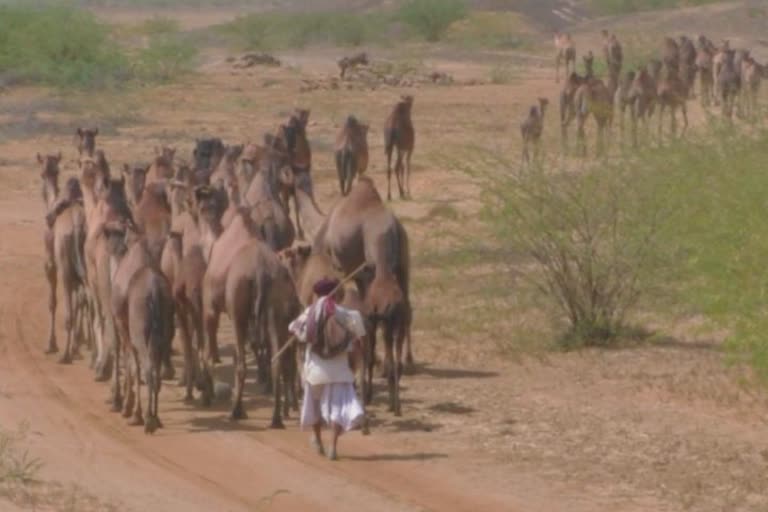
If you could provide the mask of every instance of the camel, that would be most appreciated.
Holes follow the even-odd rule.
[[[703,107],[709,107],[714,96],[713,86],[714,82],[713,73],[713,60],[715,50],[711,43],[703,36],[699,36],[698,45],[696,51],[695,67],[699,74],[699,78],[701,101]]]
[[[627,96],[630,107],[633,147],[637,147],[637,126],[638,120],[643,122],[646,128],[648,128],[648,121],[654,112],[657,99],[657,91],[656,82],[653,77],[655,70],[655,64],[639,70],[631,84]]]
[[[96,357],[94,363],[97,381],[109,380],[112,368],[113,349],[116,342],[116,336],[113,319],[109,307],[111,299],[111,273],[103,227],[107,222],[120,221],[134,227],[133,216],[128,205],[123,179],[110,178],[105,158],[101,161],[88,157],[81,159],[81,185],[83,189],[83,203],[87,221],[87,232],[84,250],[90,303],[94,314],[94,331],[96,339]]]
[[[596,80],[594,72],[594,56],[591,50],[586,55],[582,57],[583,62],[585,71],[585,80],[590,81]]]
[[[716,82],[719,99],[722,106],[722,115],[728,119],[731,119],[734,105],[738,97],[741,87],[741,83],[738,71],[735,66],[735,55],[733,50],[728,50],[723,53],[723,58],[719,67],[719,74],[717,75]]]
[[[388,370],[389,405],[396,415],[401,415],[399,392],[399,379],[402,372],[402,349],[411,320],[409,289],[410,260],[408,237],[404,227],[384,203],[370,178],[365,176],[357,181],[347,196],[337,203],[317,233],[313,243],[313,252],[329,255],[334,269],[344,275],[348,275],[367,262],[367,272],[356,279],[356,283],[365,303],[365,309],[371,322],[371,343],[375,351],[376,333],[379,326],[383,327],[386,353],[385,364]],[[406,365],[414,364],[410,341],[407,348]]]
[[[718,78],[720,74],[722,66],[727,54],[731,51],[729,40],[723,40],[720,47],[716,49],[713,58],[713,78],[715,101],[715,105],[720,105],[720,100],[721,94],[719,89]]]
[[[250,330],[261,372],[270,366],[271,354],[277,354],[290,338],[288,326],[302,311],[290,273],[282,264],[276,253],[262,242],[254,239],[240,249],[234,257],[226,276],[226,309],[234,327],[236,340],[235,375],[233,402],[230,417],[233,421],[247,418],[242,401],[247,366],[245,355],[246,339]],[[274,398],[274,408],[270,428],[280,429],[284,427],[281,413],[282,405],[281,401],[283,384],[288,391],[293,389],[297,373],[295,345],[283,352],[279,359],[271,364],[271,379]],[[297,404],[295,394],[292,401]]]
[[[174,305],[169,283],[157,266],[149,264],[134,270],[129,277],[123,273],[123,264],[134,246],[142,246],[142,239],[137,240],[129,249],[126,242],[126,233],[121,224],[117,228],[108,223],[103,229],[108,242],[111,265],[115,269],[116,284],[126,285],[122,299],[114,304],[121,329],[126,336],[123,340],[125,354],[132,356],[132,361],[126,361],[126,394],[124,416],[132,417],[130,425],[144,425],[146,434],[151,434],[163,426],[159,418],[158,403],[161,384],[161,366],[170,357],[171,343],[174,332]],[[141,391],[142,376],[146,380],[148,391],[147,417],[145,422],[142,410]],[[127,282],[122,279],[128,277]]]
[[[540,149],[540,142],[544,126],[544,118],[549,102],[547,98],[538,98],[538,106],[530,106],[529,115],[520,125],[521,135],[523,142],[522,159],[523,163],[530,163],[529,145],[533,145],[534,149],[534,160],[538,161]]]
[[[603,30],[604,44],[604,54],[609,76],[609,86],[612,96],[617,89],[623,64],[623,53],[622,46],[615,34],[608,35],[607,31]]]
[[[279,127],[277,134],[273,137],[271,147],[288,154],[290,166],[293,171],[295,187],[303,190],[313,196],[313,189],[311,175],[311,150],[306,132],[310,114],[310,110],[302,109],[296,109],[289,119],[287,123]],[[288,211],[290,218],[290,200],[293,195],[284,189],[281,196],[283,203]],[[296,228],[299,239],[304,239],[303,231],[297,211],[296,216]]]
[[[176,173],[174,166],[175,149],[167,146],[155,147],[156,154],[146,174],[148,183],[159,181],[169,181],[173,179]]]
[[[676,70],[665,65],[661,80],[657,86],[657,99],[659,107],[658,118],[658,130],[659,144],[662,140],[662,136],[663,116],[665,109],[669,108],[671,120],[671,133],[673,137],[676,135],[677,125],[677,120],[676,113],[679,108],[683,117],[683,128],[680,136],[684,135],[688,127],[687,107],[686,103],[687,99],[687,86],[680,78]]]
[[[636,72],[630,70],[625,73],[623,78],[616,89],[614,95],[614,111],[618,113],[619,119],[619,128],[622,135],[622,142],[624,142],[624,132],[626,111],[629,106],[631,111],[631,96],[630,96],[633,83],[636,77]]]
[[[127,199],[130,206],[135,209],[142,198],[146,182],[147,175],[150,165],[142,163],[136,163],[132,165],[124,164],[122,169],[122,173],[124,177]]]
[[[195,147],[193,151],[193,172],[195,173],[197,181],[201,183],[206,182],[219,164],[220,160],[224,157],[225,147],[221,139],[217,138],[209,138],[207,139],[197,139]]]
[[[75,134],[76,146],[80,157],[87,156],[93,157],[96,150],[96,137],[98,136],[99,132],[98,128],[86,128],[78,127]]]
[[[341,193],[345,196],[349,191],[356,176],[362,176],[368,168],[368,146],[367,141],[368,125],[362,124],[351,114],[337,136],[335,148],[335,157]]]
[[[395,174],[401,199],[411,197],[410,188],[411,159],[415,143],[415,134],[412,119],[413,96],[403,95],[386,120],[384,130],[385,152],[387,160],[388,200],[391,200],[391,180],[392,168],[391,164],[392,152],[396,150]]]
[[[62,289],[64,300],[64,323],[66,334],[66,345],[59,362],[65,364],[70,363],[72,359],[73,344],[78,342],[73,339],[75,331],[75,314],[74,307],[77,293],[84,285],[86,279],[82,253],[85,240],[85,214],[81,202],[81,193],[78,181],[74,177],[68,181],[64,198],[60,197],[58,180],[60,172],[59,167],[62,156],[59,152],[55,155],[37,155],[37,159],[42,168],[42,193],[49,215],[47,219],[49,225],[45,232],[46,261],[45,271],[49,286],[49,303],[50,323],[47,352],[50,354],[58,352],[55,331],[55,320],[57,305],[57,285]]]
[[[229,177],[234,178],[236,175],[236,165],[244,149],[244,145],[225,146],[224,154],[216,168],[211,175],[209,179],[210,184],[216,186],[224,183]]]
[[[600,80],[593,79],[581,85],[577,90],[574,97],[577,121],[577,139],[581,154],[586,156],[586,145],[585,128],[586,122],[591,114],[597,123],[597,144],[596,153],[600,156],[604,150],[606,134],[612,121],[613,111],[613,97],[607,86]]]
[[[286,203],[282,199],[293,195],[295,188],[295,175],[290,164],[290,156],[275,150],[269,150],[259,162],[260,169],[253,178],[242,198],[245,207],[250,208],[255,221],[259,225],[262,232],[262,237],[273,250],[278,251],[292,244],[296,236],[296,231],[290,218]]]
[[[666,67],[676,73],[680,66],[680,48],[676,40],[670,37],[665,37],[663,42],[662,53],[662,62]]]
[[[206,186],[198,186],[194,192],[194,221],[186,224],[182,236],[184,247],[173,282],[173,292],[180,329],[184,356],[184,376],[182,380],[186,388],[185,400],[189,402],[193,400],[192,389],[194,382],[201,388],[203,405],[210,405],[213,397],[213,388],[210,363],[219,360],[217,347],[213,345],[206,347],[203,320],[203,282],[213,245],[222,233],[224,228],[221,223],[222,214],[226,207],[226,201],[220,189]],[[196,353],[193,347],[192,340],[194,334],[196,341]]]
[[[576,93],[582,85],[587,83],[586,78],[581,76],[573,71],[568,78],[560,95],[560,115],[561,143],[563,150],[567,149],[568,134],[567,131],[570,124],[576,117],[576,105],[575,101]]]
[[[340,78],[343,80],[348,69],[353,69],[359,66],[367,66],[369,63],[368,57],[366,52],[362,52],[349,57],[344,57],[337,62],[340,69]]]
[[[756,62],[752,57],[748,57],[742,62],[741,75],[742,82],[741,91],[741,98],[744,113],[747,118],[754,119],[757,113],[759,92],[763,71],[763,67]]]
[[[559,72],[561,64],[564,62],[565,66],[565,76],[568,77],[571,73],[575,71],[576,59],[576,51],[574,43],[570,34],[566,33],[555,32],[554,37],[554,43],[556,51],[556,83],[559,83]]]
[[[692,98],[697,69],[696,63],[697,57],[697,50],[692,40],[683,34],[679,39],[679,46],[680,66],[679,75],[685,86],[688,91],[688,96]]]

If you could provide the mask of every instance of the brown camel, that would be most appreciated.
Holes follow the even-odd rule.
[[[680,48],[676,40],[670,37],[665,37],[663,41],[662,52],[662,63],[669,69],[676,73],[679,69],[680,65]]]
[[[637,147],[638,142],[637,129],[638,121],[642,122],[647,130],[649,126],[648,121],[654,111],[657,98],[657,91],[656,82],[652,75],[652,71],[647,68],[642,68],[636,75],[630,86],[627,96],[630,105],[631,123],[633,146]]]
[[[290,339],[288,324],[301,313],[301,308],[291,276],[278,257],[268,246],[257,240],[253,240],[238,251],[226,275],[226,308],[235,330],[236,343],[234,395],[230,418],[236,420],[247,418],[242,399],[247,368],[245,354],[246,340],[249,330],[254,340],[253,344],[261,368],[270,366],[271,354],[276,354]],[[274,398],[274,406],[270,428],[284,428],[281,412],[282,387],[291,390],[296,379],[296,360],[295,346],[286,350],[277,361],[271,363],[271,379]]]
[[[735,66],[735,54],[733,50],[727,50],[723,53],[723,57],[719,67],[719,73],[716,79],[717,89],[722,109],[722,115],[728,119],[731,119],[733,112],[733,108],[741,90],[741,82],[739,72]]]
[[[680,64],[679,77],[683,82],[688,92],[688,97],[692,97],[695,83],[697,68],[696,64],[697,56],[696,48],[693,41],[683,34],[679,39],[679,46]]]
[[[554,37],[554,43],[556,51],[556,82],[559,83],[559,72],[561,64],[564,63],[565,67],[565,76],[568,77],[571,73],[575,71],[576,59],[576,49],[572,38],[570,34],[566,33],[555,32]]]
[[[609,76],[609,82],[608,86],[613,96],[618,86],[623,63],[623,53],[622,46],[615,34],[609,34],[604,29],[603,33],[604,43],[603,49]]]
[[[203,183],[207,182],[211,175],[217,167],[224,156],[225,150],[225,146],[221,139],[217,138],[209,138],[205,139],[197,139],[193,153],[193,166],[192,170],[196,177],[197,183]]]
[[[391,200],[391,181],[392,167],[391,162],[393,149],[397,151],[394,170],[401,199],[406,198],[411,198],[410,187],[411,159],[415,143],[415,133],[412,121],[413,96],[404,95],[395,106],[385,122],[384,134],[385,152],[387,160],[388,200]]]
[[[236,178],[236,165],[244,149],[244,145],[225,146],[224,154],[216,168],[209,178],[210,184],[215,186],[219,186],[225,182],[228,178]]]
[[[59,362],[67,364],[71,362],[73,346],[78,341],[73,339],[75,332],[75,314],[74,307],[78,293],[85,283],[84,257],[82,253],[85,240],[85,213],[81,204],[82,195],[78,181],[74,178],[69,179],[64,195],[60,197],[58,180],[60,172],[61,153],[54,155],[37,155],[38,162],[41,166],[42,193],[48,212],[45,239],[46,256],[45,271],[49,286],[49,302],[50,324],[46,353],[57,353],[58,349],[55,333],[55,320],[57,305],[57,285],[62,289],[64,301],[64,323],[66,334],[66,345]]]
[[[607,86],[601,80],[592,79],[581,85],[576,92],[574,98],[577,120],[577,140],[581,155],[586,156],[587,150],[586,146],[585,125],[590,115],[594,117],[597,125],[597,136],[596,155],[602,155],[605,149],[605,141],[613,115],[613,97]]]
[[[760,65],[750,56],[745,59],[742,63],[741,76],[742,81],[741,93],[744,115],[749,119],[753,119],[757,116],[759,91],[763,73],[763,67]]]
[[[630,96],[632,85],[635,79],[636,75],[635,71],[630,70],[625,73],[614,93],[614,112],[619,116],[619,129],[622,136],[622,143],[625,143],[625,120],[626,114],[628,107],[631,112],[631,98]]]
[[[147,183],[159,181],[169,181],[175,178],[176,170],[174,167],[175,149],[167,146],[155,147],[156,154],[148,170],[146,179]]]
[[[159,393],[161,385],[161,369],[164,362],[169,358],[174,330],[174,304],[169,283],[157,266],[151,264],[141,266],[128,274],[124,273],[124,260],[130,257],[133,247],[142,245],[141,239],[134,242],[131,248],[127,246],[125,229],[119,224],[115,227],[108,223],[104,228],[112,266],[116,268],[115,285],[127,285],[123,292],[124,296],[116,299],[113,305],[123,339],[123,349],[125,354],[130,356],[125,365],[126,386],[124,416],[132,417],[130,425],[144,425],[146,433],[151,434],[163,426],[159,418],[158,410]],[[141,396],[142,377],[147,382],[148,394],[147,417],[145,422],[143,415]],[[146,249],[139,247],[139,252]],[[127,282],[122,279],[128,277]]]
[[[203,405],[210,405],[213,397],[213,383],[211,375],[211,364],[219,359],[217,347],[211,346],[206,347],[203,320],[203,282],[213,245],[223,232],[221,218],[226,206],[226,201],[220,189],[200,185],[194,192],[193,222],[186,223],[182,236],[184,240],[184,250],[174,279],[173,292],[176,303],[185,363],[184,375],[182,381],[186,387],[185,401],[193,401],[192,388],[195,382],[202,392]],[[194,335],[196,343],[194,348],[192,341]]]
[[[383,327],[386,352],[385,364],[388,369],[390,408],[398,416],[401,412],[399,394],[399,379],[402,368],[402,350],[411,317],[409,291],[410,260],[408,238],[403,226],[383,202],[371,179],[363,176],[356,182],[349,194],[336,205],[316,235],[313,245],[313,252],[329,254],[334,269],[347,276],[367,262],[369,271],[356,280],[361,295],[364,299],[371,324],[371,343],[375,350],[377,327]],[[410,341],[408,346],[407,365],[413,363]]]
[[[723,40],[720,47],[716,49],[713,58],[713,80],[715,100],[715,105],[720,105],[720,101],[721,93],[719,89],[718,77],[719,77],[723,63],[726,58],[727,53],[731,51],[729,40]]]
[[[287,205],[282,198],[292,196],[295,188],[295,175],[290,164],[290,156],[275,150],[270,150],[259,161],[260,169],[253,178],[242,200],[245,207],[251,208],[254,219],[261,229],[263,238],[272,249],[278,251],[291,245],[296,237],[296,231],[290,218]]]
[[[272,141],[271,147],[288,154],[290,167],[293,171],[295,187],[303,190],[313,196],[313,186],[311,176],[311,150],[307,135],[307,129],[310,113],[308,109],[297,109],[286,124],[281,126]],[[290,201],[293,194],[284,189],[281,196],[283,203],[290,214]],[[296,210],[296,228],[299,239],[303,239],[304,236],[297,209]]]
[[[534,160],[538,161],[540,150],[540,142],[544,126],[544,118],[549,102],[547,98],[538,98],[538,106],[530,106],[529,115],[520,125],[521,135],[523,142],[522,163],[530,163],[529,145],[533,145],[534,149]]]
[[[583,77],[574,72],[572,72],[567,79],[563,89],[560,95],[560,117],[561,139],[561,145],[564,151],[568,148],[568,127],[572,121],[576,118],[576,105],[575,101],[576,93],[582,85],[588,81]]]
[[[687,88],[685,83],[680,78],[676,70],[665,65],[661,80],[657,86],[657,99],[659,107],[658,118],[658,130],[659,144],[662,140],[663,113],[668,108],[670,111],[671,133],[673,137],[676,135],[677,127],[677,109],[681,111],[683,118],[683,128],[680,136],[684,135],[688,127],[687,106]]]
[[[702,106],[709,107],[714,97],[713,59],[716,50],[710,41],[704,36],[699,36],[696,54],[695,66],[699,76],[700,91]]]
[[[75,136],[76,146],[80,157],[85,156],[93,157],[96,150],[96,138],[99,132],[98,128],[86,128],[78,127]]]
[[[103,156],[99,159],[85,156],[80,161],[81,174],[80,181],[83,193],[83,201],[86,217],[87,232],[84,250],[89,300],[93,314],[93,329],[96,341],[95,359],[92,363],[96,373],[96,381],[104,381],[109,380],[112,368],[112,350],[115,340],[114,326],[109,308],[110,294],[110,277],[109,260],[102,228],[106,222],[118,220],[132,220],[132,215],[129,209],[122,180],[111,180],[106,160]]]
[[[335,147],[335,158],[341,193],[345,196],[349,191],[356,176],[362,176],[367,169],[369,156],[367,138],[368,126],[359,122],[354,116],[350,115],[337,136]]]

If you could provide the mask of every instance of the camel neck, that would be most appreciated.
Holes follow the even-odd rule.
[[[200,244],[206,264],[207,264],[214,244],[221,235],[224,230],[219,219],[214,222],[201,222],[199,227],[200,233]]]
[[[43,183],[43,190],[42,188],[43,199],[46,205],[46,209],[50,211],[56,202],[58,198],[59,194],[59,189],[58,184],[55,180],[51,179],[46,179]]]
[[[301,219],[302,226],[305,232],[309,235],[310,239],[314,239],[315,235],[324,221],[325,216],[319,209],[313,198],[298,187],[295,191],[295,197],[298,213]]]

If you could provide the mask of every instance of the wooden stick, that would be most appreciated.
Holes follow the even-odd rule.
[[[358,274],[368,265],[368,262],[363,262],[362,264],[340,281],[338,285],[328,294],[331,296],[338,292],[339,289],[354,278]],[[281,349],[273,357],[271,362],[273,366],[282,354],[295,343],[299,340],[293,334]]]

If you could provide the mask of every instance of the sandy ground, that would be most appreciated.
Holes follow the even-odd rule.
[[[466,281],[436,277],[446,270],[429,258],[482,226],[476,214],[483,204],[477,182],[449,165],[468,145],[519,157],[517,123],[534,97],[556,98],[558,91],[548,68],[531,67],[508,84],[298,93],[303,78],[319,79],[336,72],[331,50],[280,55],[289,68],[233,71],[223,61],[224,55],[208,55],[203,73],[181,84],[110,98],[56,96],[34,89],[8,91],[0,101],[0,425],[10,430],[22,421],[30,424],[29,449],[45,462],[40,477],[47,481],[76,486],[94,500],[74,510],[52,504],[50,510],[277,511],[303,510],[438,511],[765,511],[768,504],[768,398],[744,382],[748,373],[724,365],[718,337],[701,339],[695,316],[665,327],[671,337],[649,346],[631,346],[615,350],[504,357],[499,347],[509,341],[506,334],[443,336],[444,331],[459,329]],[[66,367],[43,355],[47,325],[47,285],[43,276],[42,215],[34,152],[64,150],[66,174],[75,172],[71,132],[79,121],[97,122],[104,128],[99,143],[115,164],[148,157],[158,142],[174,144],[187,157],[194,137],[213,133],[229,142],[256,140],[299,104],[313,108],[310,130],[319,203],[327,211],[337,198],[331,150],[337,128],[350,111],[371,122],[371,173],[382,190],[386,187],[379,127],[393,101],[403,92],[414,92],[418,141],[413,180],[414,202],[395,201],[392,206],[407,223],[415,256],[416,341],[417,373],[403,378],[404,416],[398,419],[385,411],[383,382],[378,383],[371,437],[353,433],[342,439],[340,462],[331,464],[313,454],[293,418],[285,431],[268,431],[269,400],[251,384],[245,392],[250,419],[234,425],[228,421],[226,403],[207,409],[183,404],[179,388],[168,382],[161,393],[160,413],[166,428],[150,438],[107,410],[107,386],[94,383],[84,360]],[[490,58],[447,60],[442,53],[422,59],[430,66],[487,82],[488,70],[498,63]],[[217,377],[231,380],[230,328],[222,326],[225,356]],[[0,510],[30,509],[23,500],[8,506],[0,494]],[[472,275],[491,279],[496,268],[477,267]],[[441,217],[434,212],[450,206],[457,218]],[[434,324],[447,315],[455,320],[456,327]],[[555,135],[547,141],[548,156],[554,158]],[[549,117],[546,130],[556,133],[553,115]]]

